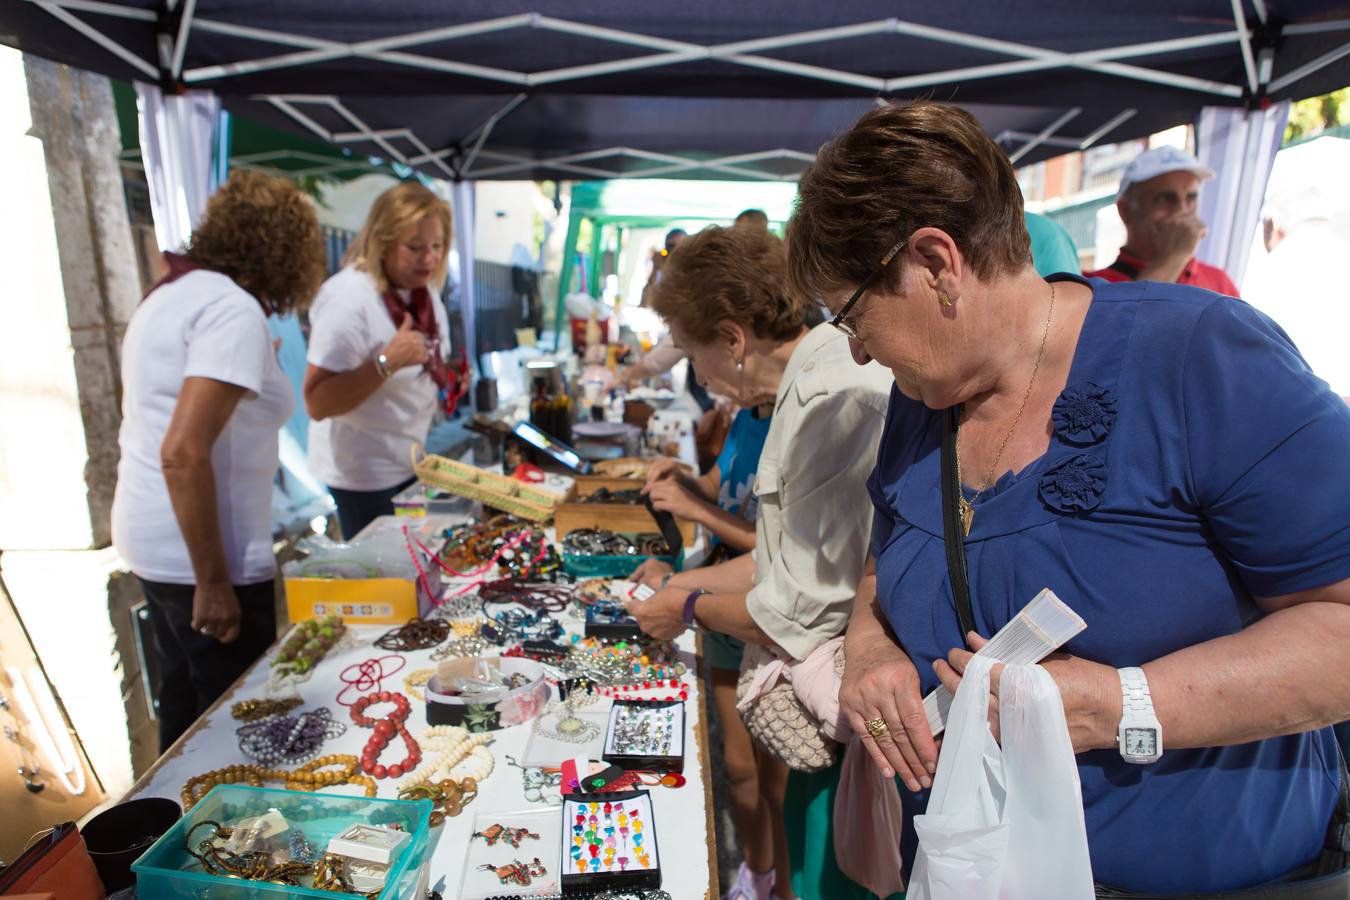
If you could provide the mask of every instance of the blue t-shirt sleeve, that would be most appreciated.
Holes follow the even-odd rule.
[[[1186,357],[1182,386],[1184,423],[1192,496],[1249,591],[1257,597],[1279,596],[1326,585],[1350,577],[1350,409],[1311,370],[1287,336],[1274,322],[1242,301],[1227,299],[1212,304],[1198,317]]]

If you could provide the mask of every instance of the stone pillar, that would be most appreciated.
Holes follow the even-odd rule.
[[[115,795],[131,783],[133,733],[145,731],[144,703],[136,713],[139,668],[127,642],[135,584],[110,546],[110,507],[116,482],[121,394],[119,352],[124,329],[139,299],[140,289],[119,163],[120,135],[110,85],[105,77],[0,48],[0,163],[6,174],[6,211],[0,219],[0,423],[0,564],[15,604],[104,785]]]

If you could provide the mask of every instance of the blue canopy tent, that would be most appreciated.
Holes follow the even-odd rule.
[[[905,10],[904,17],[879,16],[875,3],[849,0],[829,4],[692,0],[676,7],[597,0],[470,0],[450,5],[419,0],[373,7],[362,0],[288,0],[287,4],[221,0],[11,0],[0,11],[0,40],[27,52],[120,77],[215,91],[229,110],[450,179],[681,176],[791,180],[816,148],[872,102],[927,95],[968,105],[1020,163],[1193,121],[1202,106],[1249,106],[1318,93],[1350,83],[1350,5],[1326,0],[1139,0],[1125,8],[1081,3],[965,0]]]

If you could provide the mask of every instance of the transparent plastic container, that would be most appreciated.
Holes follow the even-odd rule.
[[[406,801],[281,790],[237,785],[217,785],[132,865],[139,899],[148,900],[207,897],[217,900],[251,900],[294,897],[335,898],[358,895],[207,875],[198,861],[185,851],[185,837],[199,823],[210,821],[226,825],[276,809],[295,828],[299,828],[320,857],[330,840],[354,824],[399,825],[412,836],[392,864],[379,900],[417,900],[425,894],[430,853],[429,818],[433,805],[430,800]],[[194,845],[207,838],[210,829],[200,828],[193,836]]]

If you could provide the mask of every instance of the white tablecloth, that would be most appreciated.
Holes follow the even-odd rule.
[[[700,900],[710,895],[710,848],[714,840],[708,829],[706,731],[692,632],[676,641],[687,672],[685,786],[675,789],[660,787],[651,788],[665,889],[676,900]],[[507,764],[506,754],[522,760],[531,726],[521,725],[497,731],[491,747],[496,759],[493,771],[480,787],[479,795],[460,816],[446,820],[432,855],[430,881],[446,898],[459,896],[462,870],[475,816],[484,813],[504,813],[546,808],[558,814],[548,819],[561,831],[560,808],[525,802],[520,770]],[[237,700],[260,697],[279,641],[232,692],[224,696],[213,712],[199,720],[176,754],[165,755],[131,792],[135,795],[168,797],[178,801],[183,784],[189,777],[231,764],[249,762],[238,749],[230,706]],[[365,626],[348,629],[359,645],[329,654],[299,690],[306,704],[296,712],[326,706],[349,727],[344,735],[324,743],[321,753],[360,754],[372,731],[352,725],[347,710],[334,702],[343,685],[339,675],[345,667],[387,653],[369,644],[388,628]],[[406,668],[385,681],[384,689],[404,693],[403,676],[419,668],[434,668],[430,650],[407,653]],[[426,728],[424,706],[414,700],[409,729],[416,738]],[[397,738],[381,758],[385,764],[402,758],[403,744]],[[379,797],[396,797],[395,778],[379,781]],[[570,616],[564,620],[571,631],[581,623]],[[335,791],[360,793],[360,787],[342,786]],[[519,887],[502,887],[501,893],[524,893]],[[552,878],[557,861],[545,860]],[[351,690],[343,698],[349,702],[361,694]],[[517,855],[529,860],[526,846]]]

